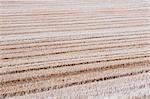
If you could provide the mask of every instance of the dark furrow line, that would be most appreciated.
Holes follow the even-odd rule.
[[[46,60],[38,61],[40,60],[36,61],[28,62],[16,64],[9,64],[1,66],[0,68],[11,67],[18,66],[22,65],[20,66],[27,65],[35,66],[42,65],[51,64],[52,62],[65,61],[71,59],[71,60],[80,59],[78,58],[82,59],[85,58],[83,59],[96,58],[99,56],[95,55],[90,55],[92,56],[78,56],[71,58],[72,57],[67,58],[63,58],[50,60]],[[145,52],[145,55],[150,54],[146,52],[149,52],[149,50],[144,50],[144,51],[140,51],[140,53],[142,52],[144,54],[136,54],[138,53],[136,52],[131,52],[135,54],[133,55],[144,55]],[[128,55],[128,53],[118,53],[116,54],[108,54],[104,55],[106,54],[102,55],[103,56],[118,55],[122,54],[125,55],[123,54]],[[130,47],[126,49],[129,49],[127,50],[134,49]],[[117,49],[119,48],[116,49],[117,51],[122,49],[123,48],[119,49],[121,48]],[[100,51],[100,52],[104,52],[107,50],[102,50],[104,51]],[[138,48],[142,48],[140,47],[135,47]]]
[[[63,1],[62,3],[58,4],[57,5],[57,0],[56,2],[54,1],[43,1],[45,2],[41,1],[36,1],[38,2],[30,1],[20,1],[12,0],[14,1],[10,0],[6,0],[8,1],[2,0],[0,2],[3,4],[2,7],[12,7],[16,6],[16,7],[20,5],[21,3],[23,7],[25,7],[29,5],[32,6],[30,5],[35,6],[45,6],[50,5],[51,6],[55,6],[62,5],[60,6],[65,5],[69,5],[67,4],[71,5],[69,4],[73,2],[68,1],[66,2]],[[76,3],[78,2],[74,3],[75,5],[84,4],[90,4],[88,3],[93,4],[97,3],[96,2],[92,3],[94,2],[86,2],[82,3],[84,2]],[[63,10],[57,11],[56,9],[56,12],[65,11],[67,10]],[[53,11],[49,10],[51,11],[49,12],[55,12]],[[73,11],[77,11],[75,10],[73,9]],[[137,7],[132,7],[135,8]],[[108,7],[107,9],[109,9]]]
[[[123,39],[125,38],[119,39],[113,39],[113,41],[112,40],[105,40],[107,41],[111,41],[113,42],[101,42],[100,41],[105,41],[103,40],[91,41],[85,42],[87,41],[81,42],[79,42],[75,43],[77,42],[73,43],[75,42],[70,43],[60,44],[49,44],[37,45],[31,46],[33,45],[27,46],[18,47],[4,48],[0,49],[1,51],[5,50],[4,51],[8,50],[7,51],[11,50],[12,52],[12,50],[15,52],[4,53],[0,54],[1,55],[9,54],[13,54],[27,52],[32,48],[32,50],[29,51],[36,51],[45,50],[52,49],[67,48],[78,47],[82,46],[97,45],[102,44],[100,45],[109,44],[114,43],[112,44],[120,43],[125,42],[123,43],[129,42],[133,42],[134,39],[134,42],[139,41],[140,41],[140,38],[141,38],[142,41],[149,40],[150,37],[148,36],[144,36],[146,37],[141,37],[131,38],[127,38]],[[24,51],[16,51],[14,50],[19,50],[17,49],[24,49]],[[78,44],[76,45],[68,45],[70,44]],[[127,41],[127,40],[131,40],[132,41]],[[96,43],[97,44],[92,44],[92,43]],[[37,49],[33,49],[34,48],[39,48]],[[97,43],[99,42],[100,42],[101,43]],[[64,45],[66,46],[61,46]],[[41,48],[44,47],[46,48]],[[25,50],[28,49],[27,51]],[[145,40],[142,40],[143,39]]]
[[[115,26],[109,27],[111,26],[107,27],[103,27],[99,28],[101,27],[93,28],[95,27],[91,28],[90,27],[86,28],[82,28],[78,29],[79,28],[75,29],[70,29],[72,30],[68,29],[63,29],[57,30],[59,29],[55,30],[53,30],[49,31],[51,30],[45,31],[38,31],[34,32],[36,31],[32,32],[23,32],[19,33],[21,32],[15,33],[1,33],[0,36],[14,35],[22,34],[20,35],[27,34],[33,34],[37,33],[40,34],[38,33],[49,32],[63,32],[68,31],[66,32],[72,31],[76,31],[89,30],[93,30],[106,29],[111,29],[109,28],[114,29],[119,28],[132,27],[136,27],[145,26],[149,26],[150,24],[140,24],[138,25],[134,25],[120,26]]]
[[[137,11],[142,10],[146,10],[150,7],[145,6],[147,7],[140,7],[142,8],[137,7],[133,7],[129,9],[125,8],[123,8],[120,10],[119,10],[115,8],[104,8],[97,11],[117,11],[115,10],[119,11],[126,10],[130,11],[139,10]],[[59,13],[62,12],[66,12],[71,11],[78,12],[78,10],[70,9],[72,10],[65,10],[67,9],[59,10],[53,10],[55,11],[51,10],[45,10],[47,11],[38,9],[38,12],[37,10],[33,12],[29,11],[27,11],[26,10],[26,14],[29,14],[43,12],[44,11],[50,13],[57,13],[55,12]],[[25,12],[19,11],[21,12],[16,12],[18,11],[14,12],[12,12],[16,14],[17,13],[21,14],[19,13],[25,13]],[[9,14],[7,13],[3,13],[5,12],[1,13],[2,14]],[[15,2],[15,6],[16,4],[16,3],[19,1]],[[1,7],[4,7],[4,6],[3,4]],[[27,3],[26,4],[30,4],[32,3]],[[13,2],[10,3],[13,4]],[[25,1],[24,3],[22,4],[25,4]],[[8,1],[7,4],[9,3]],[[9,6],[5,6],[6,7],[7,7]],[[2,4],[2,1],[1,2]],[[35,5],[35,2],[34,3]],[[41,3],[42,3],[42,2],[41,1]],[[4,2],[4,4],[5,4],[5,3]],[[84,4],[85,4],[85,3],[84,2]],[[39,4],[38,3],[38,5],[39,5]],[[44,3],[44,5],[45,5],[45,4]],[[77,3],[77,5],[78,5],[78,4]],[[9,11],[9,13],[10,13],[10,12]]]
[[[101,81],[105,81],[113,79],[121,78],[122,77],[133,76],[138,75],[143,73],[147,73],[150,72],[149,68],[148,70],[143,70],[136,72],[129,73],[118,75],[110,76],[106,77],[102,77],[94,79],[87,80],[78,82],[67,83],[64,85],[57,85],[44,88],[36,89],[29,90],[31,89],[27,90],[29,91],[24,91],[9,93],[1,94],[1,97],[5,98],[8,97],[19,96],[17,95],[21,96],[27,94],[35,93],[40,92],[42,92],[50,90],[54,90],[68,87],[75,86],[79,85],[92,83]]]
[[[148,64],[149,62],[149,60],[146,61],[142,61],[129,63],[123,64],[111,65],[104,67],[99,67],[87,69],[76,71],[71,72],[59,73],[52,74],[54,73],[52,73],[48,75],[45,75],[33,77],[29,77],[21,79],[12,80],[10,81],[6,81],[0,82],[0,85],[3,86],[8,86],[6,87],[10,86],[14,86],[18,84],[28,83],[33,82],[31,83],[43,80],[48,80],[52,78],[52,77],[54,78],[69,76],[80,74],[80,76],[82,72],[82,74],[84,73],[91,72],[100,71],[104,71],[113,69],[130,67],[137,66],[139,64]],[[120,61],[119,59],[118,61]]]
[[[61,2],[63,3],[57,4],[57,2],[53,1],[45,1],[47,2],[40,1],[36,2],[32,1],[20,1],[12,0],[14,1],[10,0],[6,0],[8,1],[2,0],[0,2],[3,4],[2,7],[12,7],[10,6],[14,7],[12,6],[17,6],[21,4],[25,7],[28,5],[31,5],[29,6],[33,5],[32,6],[42,5],[40,6],[45,5],[49,5],[54,6],[63,4],[64,5],[68,4],[67,5],[69,4],[70,6],[70,3],[73,3],[69,1],[66,2],[66,1]],[[90,4],[88,3],[93,4],[99,3],[94,1],[94,2],[87,1],[89,2],[82,2],[78,3],[80,2],[77,3],[77,2],[73,4],[77,5],[75,4],[79,5],[80,3],[83,4]],[[137,8],[137,6],[134,6],[128,10],[134,10],[136,7],[136,9],[140,9],[140,8]],[[65,11],[69,11],[67,10],[56,10],[56,12]],[[147,6],[145,7],[141,7],[142,10],[144,8],[147,8]],[[106,9],[110,10],[110,8],[104,8],[102,9]],[[77,11],[73,9],[72,9],[70,10]],[[119,8],[121,9],[125,9],[125,8]],[[53,11],[49,10],[51,11],[49,12],[55,12]],[[113,8],[111,9],[116,9],[114,8]],[[127,9],[129,8],[126,8],[126,10]]]
[[[132,21],[136,21],[136,20],[140,21],[144,21],[148,20],[148,19],[144,17],[144,18],[135,19],[137,18],[133,19],[127,19],[121,20],[123,19],[117,20],[119,19],[115,20],[110,20],[112,21],[108,20],[104,20],[106,21],[101,20],[97,19],[99,20],[95,20],[92,22],[91,23],[89,19],[88,21],[86,20],[82,20],[78,22],[79,21],[75,22],[77,21],[74,22],[70,21],[72,22],[68,21],[70,22],[60,23],[61,22],[57,23],[50,23],[50,25],[47,21],[47,23],[42,25],[38,24],[32,25],[31,24],[25,25],[20,25],[16,26],[18,25],[12,26],[7,25],[9,26],[0,26],[0,28],[5,29],[10,28],[8,29],[12,28],[27,27],[32,27],[30,26],[34,27],[49,26],[57,26],[55,25],[59,26],[64,25],[62,26],[67,25],[74,25],[78,24],[76,25],[83,24],[87,24],[92,23],[90,24],[94,23],[98,23],[103,22],[101,23],[105,22],[120,23],[124,22],[125,20],[125,22],[130,21],[131,22]],[[41,23],[43,23],[42,21]],[[2,31],[4,31],[3,29]],[[97,22],[94,22],[95,21]]]
[[[0,54],[0,55],[9,55],[9,54]],[[99,44],[91,44],[91,45],[99,45]],[[16,52],[13,52],[12,54],[16,54]],[[74,46],[71,46],[67,48],[74,47]],[[59,48],[54,48],[54,49],[59,49]],[[87,45],[84,45],[82,47]],[[75,47],[78,47],[78,46],[75,46]],[[45,49],[42,49],[42,50],[45,50]],[[108,44],[107,42],[106,44]],[[110,45],[111,43],[109,43]],[[39,49],[38,51],[40,51]],[[132,41],[131,41],[132,42]],[[79,46],[80,47],[80,46]],[[66,48],[66,47],[65,48]],[[35,50],[34,50],[35,51]],[[46,53],[45,53],[46,54]],[[46,56],[47,56],[47,55]]]
[[[121,16],[113,15],[113,18],[112,16],[110,17],[111,16],[108,17],[104,16],[106,17],[102,16],[100,16],[96,15],[98,16],[93,15],[91,16],[85,16],[87,17],[83,16],[85,17],[77,16],[72,17],[76,19],[68,18],[69,17],[61,18],[55,18],[57,17],[52,18],[48,19],[50,18],[45,18],[39,21],[45,21],[58,22],[59,21],[60,22],[64,22],[64,20],[68,21],[66,22],[75,21],[86,20],[84,19],[89,20],[94,20],[99,19],[103,20],[112,19],[118,19],[119,18],[124,19],[128,18],[133,19],[133,17],[132,16],[128,17],[130,16],[126,17],[128,16],[124,17],[126,16]],[[22,19],[20,20],[16,19],[14,20],[11,19],[12,21],[11,20],[11,24],[19,23],[17,24],[23,24],[25,23],[23,21],[27,22],[31,22],[38,23],[39,20],[34,20],[34,22],[32,18],[32,20],[30,19],[26,20]],[[4,23],[8,24],[9,23],[10,25],[10,18],[9,20],[4,20],[3,18],[2,22],[0,19],[0,23],[6,24]],[[136,16],[141,18],[142,17],[150,18],[149,17],[147,14],[143,16]],[[16,22],[19,21],[21,22]],[[41,19],[40,17],[39,19]]]
[[[128,17],[119,16],[121,17],[117,16],[118,17],[107,17],[109,18],[102,16],[92,16],[80,17],[78,16],[72,17],[76,19],[72,19],[73,18],[66,20],[68,19],[66,18],[49,18],[45,19],[45,18],[41,20],[33,20],[35,21],[31,20],[27,19],[29,20],[13,20],[11,23],[9,20],[9,22],[5,20],[6,21],[2,20],[4,21],[0,21],[0,23],[3,23],[1,24],[0,25],[7,24],[11,24],[9,23],[13,24],[22,25],[26,24],[22,21],[29,22],[38,23],[42,22],[42,24],[44,20],[45,21],[50,22],[48,21],[53,22],[69,22],[76,21],[74,22],[78,21],[79,21],[79,22],[84,20],[85,22],[85,18],[87,20],[99,20],[97,19],[101,20],[114,19],[122,18],[119,20],[124,19],[124,20],[127,19],[138,19],[139,17],[139,19],[144,17],[145,18],[149,18],[149,16],[148,15],[144,16],[138,16],[138,18]],[[20,21],[21,22],[16,22],[16,21]]]
[[[149,16],[147,13],[143,12],[138,12],[134,13],[126,13],[122,14],[114,13],[100,13],[102,14],[97,13],[93,13],[93,15],[89,15],[89,13],[80,14],[82,13],[69,15],[58,16],[60,15],[54,16],[45,15],[41,15],[35,16],[37,15],[33,16],[19,16],[21,17],[17,16],[15,16],[11,17],[13,16],[9,17],[11,16],[3,17],[0,16],[4,21],[4,22],[8,22],[6,21],[12,19],[11,21],[26,21],[27,20],[28,21],[34,18],[40,19],[41,18],[45,16],[45,18],[51,17],[50,18],[52,19],[50,20],[64,19],[68,17],[68,19],[71,19],[72,17],[72,19],[77,17],[78,18],[87,18],[91,16],[92,17],[96,16],[100,16],[100,17],[105,19],[104,16],[106,16],[106,18],[112,16],[120,16],[125,18],[126,17],[130,17],[128,16],[132,17],[132,15],[137,16],[137,17],[140,16]],[[29,19],[24,19],[27,18]],[[1,20],[2,23],[3,21]]]
[[[6,66],[1,66],[0,68],[6,67],[10,67],[24,65],[32,65],[33,66],[42,65],[44,65],[40,63],[46,63],[48,64],[49,62],[51,60],[45,60],[47,61],[43,61],[29,62],[16,64],[11,65],[13,64],[8,64],[7,66],[5,65]],[[59,59],[61,60],[57,59],[59,60],[52,60],[55,62],[62,60],[68,60],[66,59]],[[81,57],[77,57],[73,59],[81,58]],[[39,63],[37,65],[33,65],[33,64],[37,63]],[[117,54],[110,54],[113,55],[119,55]],[[141,51],[143,52],[148,52],[146,51]],[[90,58],[88,57],[84,57],[85,58]],[[127,49],[131,49],[133,48],[129,48]],[[126,54],[128,53],[123,53]],[[104,55],[107,56],[109,55]],[[102,52],[104,52],[103,50]],[[141,55],[140,53],[139,55]],[[117,49],[118,49],[118,48],[117,47]],[[120,51],[120,48],[119,49]],[[122,49],[122,48],[121,47],[121,49]],[[148,54],[149,53],[147,53],[147,54]],[[69,57],[69,59],[70,59],[70,58]],[[82,57],[82,58],[83,58],[83,57]],[[48,62],[48,63],[47,63],[47,62]]]
[[[124,81],[121,85],[126,83],[130,86],[123,87],[123,89],[119,89],[116,91],[122,91],[127,89],[136,90],[136,88],[146,88],[144,83],[133,86],[134,82],[130,83],[129,79],[136,78],[137,82],[145,82],[150,73],[150,41],[150,33],[149,24],[150,17],[149,13],[150,9],[148,2],[136,2],[138,3],[128,1],[124,2],[120,0],[112,5],[113,1],[107,1],[103,0],[102,2],[89,0],[85,2],[81,1],[81,2],[64,1],[60,2],[55,0],[45,2],[41,1],[37,2],[31,1],[15,1],[7,0],[9,1],[0,0],[2,11],[0,15],[0,29],[0,37],[3,37],[0,41],[0,61],[2,62],[0,68],[0,98],[15,98],[15,96],[24,96],[48,91],[52,92],[59,91],[74,87],[78,88],[84,86],[92,87],[88,84],[98,84],[102,82],[105,84],[110,81],[117,82],[117,80]],[[59,98],[62,96],[57,96],[55,97]],[[90,9],[86,7],[91,6]],[[141,80],[142,76],[145,78]],[[146,84],[150,86],[150,83]],[[112,84],[114,86],[118,85]],[[141,96],[144,97],[145,94]]]
[[[12,7],[16,6],[16,7],[20,5],[21,3],[23,7],[25,7],[29,5],[31,6],[32,4],[33,7],[38,6],[36,7],[43,6],[55,6],[62,5],[60,6],[67,5],[69,4],[70,6],[70,2],[72,5],[72,2],[69,1],[65,2],[64,1],[61,3],[57,4],[57,0],[56,2],[54,1],[43,1],[45,2],[41,1],[36,2],[32,1],[26,1],[28,2],[24,1],[20,1],[12,0],[14,1],[10,0],[6,0],[8,1],[2,0],[0,1],[3,5],[0,7]],[[93,4],[97,3],[96,2],[92,3],[94,2],[82,2],[78,3],[80,2],[76,3],[78,2],[74,3],[73,5],[86,4],[90,4],[88,3]],[[140,8],[134,7],[133,7],[128,10],[134,10],[136,8],[136,9],[140,9]],[[56,10],[57,11],[55,12],[67,11],[69,10]],[[53,11],[50,10],[49,12],[54,12],[55,10]],[[109,11],[109,8],[102,8],[104,9],[108,9]],[[76,11],[78,10],[71,9],[71,10]],[[144,8],[146,7],[144,7],[142,8],[141,6],[141,10]],[[124,9],[123,7],[122,9]],[[18,11],[17,13],[19,13]]]
[[[13,74],[18,73],[22,73],[31,71],[35,71],[42,70],[51,69],[63,67],[68,67],[80,65],[91,64],[96,63],[107,62],[114,61],[127,60],[132,59],[145,58],[150,57],[150,56],[146,55],[148,56],[142,56],[132,57],[120,58],[110,59],[102,60],[90,61],[82,62],[74,63],[59,65],[48,66],[44,67],[32,68],[27,69],[29,68],[21,70],[13,71],[2,73],[0,73],[0,76],[3,75]]]
[[[38,14],[40,13],[34,14],[30,14],[22,15],[24,14],[16,15],[0,15],[0,17],[5,17],[3,18],[8,17],[17,17],[22,16],[20,17],[25,17],[38,16],[46,16],[44,15],[55,16],[53,17],[60,15],[58,16],[63,15],[76,15],[82,13],[80,12],[62,12],[60,13],[48,13]]]
[[[126,8],[122,8],[119,10],[115,8],[104,8],[100,10],[98,10],[102,12],[105,11],[123,11],[121,10],[125,11],[124,10],[130,11],[139,10],[148,10],[146,9],[150,7],[148,6],[144,6],[146,7],[136,8],[138,7],[133,7],[129,9],[128,8],[124,9]],[[4,4],[0,6],[0,7],[5,8],[2,10],[6,10],[6,8],[11,8],[16,7],[20,4],[18,3],[16,6],[16,3],[19,1],[15,2],[15,3],[15,7],[13,4],[14,2],[11,2],[11,5],[9,4],[8,3],[10,3],[10,1],[8,2],[7,0],[7,5],[2,0],[1,3]],[[24,8],[25,7],[28,5],[30,5],[31,7],[31,5],[35,7],[40,6],[49,6],[49,4],[45,4],[41,2],[39,3],[41,4],[38,4],[34,2],[34,4],[30,2],[31,3],[27,3],[23,2],[23,3],[19,3],[22,4]],[[19,13],[23,14],[21,13],[30,14],[35,13],[36,14],[44,11],[39,9],[38,8],[38,12],[37,10],[33,12],[29,11],[21,12],[23,11],[16,11],[12,13],[19,14],[17,13],[21,14]],[[69,11],[74,11],[74,12],[79,10],[73,10],[75,9],[68,10],[64,9],[62,10],[53,10],[55,11],[51,10],[47,10],[45,11],[49,13],[53,13],[56,12],[54,13],[58,12],[57,13]],[[71,2],[67,2],[63,3],[58,5],[60,6],[68,5],[69,3],[69,6]],[[80,3],[82,2],[73,4],[74,5],[85,4],[89,4],[89,2],[87,3],[83,2],[85,3]],[[55,4],[55,5],[51,3],[55,3],[53,2],[51,2],[50,7],[51,6],[59,6],[57,5],[59,4]],[[0,13],[5,15],[9,15],[11,14],[5,12],[6,13],[2,12],[4,13]],[[90,4],[94,4],[97,2],[94,3],[90,2]],[[23,5],[24,3],[26,5]],[[49,3],[50,3],[50,2],[46,2]]]
[[[14,59],[27,58],[41,56],[54,55],[58,54],[62,54],[74,52],[86,51],[87,50],[92,51],[90,50],[104,49],[111,48],[124,47],[129,46],[127,47],[132,46],[138,46],[149,45],[149,43],[144,43],[146,44],[132,44],[121,46],[122,45],[118,46],[115,46],[111,47],[113,46],[107,47],[103,47],[93,48],[83,49],[77,50],[63,51],[57,52],[47,53],[32,55],[23,56],[9,57],[1,57],[0,59],[3,60],[10,60]]]
[[[19,41],[31,40],[35,39],[33,40],[38,40],[43,39],[41,40],[49,39],[50,40],[56,38],[54,39],[59,38],[65,37],[76,36],[87,36],[84,34],[80,35],[74,35],[60,36],[50,37],[46,37],[42,38],[44,37],[40,38],[42,37],[34,38],[30,38],[32,39],[28,38],[19,40],[7,40],[7,41],[8,42]],[[101,38],[115,36],[123,36],[132,35],[136,35],[134,34],[136,33],[132,34],[128,34],[124,35],[126,34],[122,35],[116,35],[102,36],[98,36],[88,37],[80,38],[76,38],[70,39],[69,37],[69,40],[66,40],[60,39],[56,41],[46,41],[47,42],[52,42],[63,41],[76,40],[88,39],[95,38]],[[150,30],[137,30],[135,31],[123,31],[120,33],[125,33],[139,32],[149,32]],[[1,41],[0,41],[1,42],[7,42],[6,41]],[[140,34],[136,34],[137,35],[142,35]],[[21,43],[19,44],[23,44],[25,43]],[[143,33],[146,34],[148,33]],[[41,41],[44,42],[45,42],[45,41]],[[35,43],[34,41],[33,43]],[[3,44],[2,46],[4,46]]]
[[[0,54],[0,55],[15,54],[20,53],[24,53],[30,51],[34,51],[47,50],[50,48],[48,47],[55,46],[61,45],[59,46],[64,45],[73,44],[75,43],[67,43],[63,44],[57,44],[43,45],[37,46],[39,45],[35,46],[25,47],[22,48],[26,48],[29,50],[25,51],[27,50],[20,51],[16,51],[14,50],[20,49],[23,47],[15,48],[9,48],[5,49],[7,48],[3,49],[0,49],[2,51],[3,50],[7,51],[5,50],[11,50],[11,52],[5,52],[4,54],[4,52]],[[124,38],[126,39],[123,38],[121,39],[111,39],[115,41],[112,43],[116,43],[117,40],[120,40],[118,41],[123,40],[127,40],[125,39],[131,40],[138,41],[140,40],[133,40],[138,38]],[[144,39],[148,40],[146,39],[150,37],[147,36],[143,38],[142,39],[146,40]],[[84,43],[86,44],[86,42],[77,42],[79,43],[77,43],[75,44]],[[108,42],[110,43],[100,43],[103,44],[110,44],[113,42]],[[81,45],[76,45],[78,46],[74,45],[73,47],[78,47]],[[38,49],[30,49],[33,48],[37,48],[38,47]],[[40,47],[47,47],[45,48],[39,48]],[[127,41],[121,41],[124,42],[129,42]],[[96,44],[98,41],[95,41]],[[138,37],[139,39],[142,37]],[[110,41],[112,40],[107,40]],[[68,46],[71,47],[72,47],[72,46]],[[104,41],[103,39],[102,41]],[[68,48],[67,46],[66,48]],[[53,47],[52,49],[54,49]],[[12,51],[13,49],[13,53]]]
[[[149,23],[147,22],[148,20],[149,19],[144,20],[146,19],[142,20],[142,22],[134,21],[136,22],[132,21],[134,22],[129,21],[121,22],[123,21],[116,22],[118,21],[110,23],[109,22],[111,21],[100,23],[102,22],[99,22],[95,21],[97,22],[81,23],[83,22],[79,23],[75,24],[76,23],[71,24],[67,24],[69,23],[62,25],[57,25],[59,24],[53,25],[49,24],[45,25],[33,25],[33,28],[32,26],[28,27],[30,26],[25,26],[21,28],[22,27],[14,28],[16,27],[8,28],[4,28],[6,29],[1,28],[1,32],[7,32],[13,30],[13,31],[20,30],[24,30],[29,29],[38,30],[40,28],[45,28],[46,27],[51,29],[51,28],[55,29],[53,30],[56,31],[55,28],[58,28],[58,31],[62,29],[67,30],[69,30],[67,29],[71,27],[68,26],[73,26],[71,28],[74,29],[78,29],[78,26],[80,29],[80,27],[85,28],[89,27],[88,28],[92,26],[97,26],[98,25],[104,27],[105,25],[105,27],[110,25],[111,24],[122,25],[123,24],[124,25],[129,24],[133,24],[137,23],[136,24],[145,22],[143,23]],[[41,26],[43,27],[40,27]]]
[[[79,14],[82,13],[81,11],[80,12],[78,11],[76,12],[77,11],[73,12],[72,10],[71,12],[68,12],[69,10],[65,12],[59,12],[59,13],[31,13],[31,14],[19,14],[19,15],[14,15],[13,13],[12,15],[4,15],[4,14],[1,14],[0,16],[2,17],[10,17],[10,16],[35,16],[35,15],[37,16],[37,15],[42,15],[43,16],[43,15],[50,15],[50,16],[55,16],[55,15],[74,15],[74,14]],[[120,10],[121,12],[124,11],[124,13],[127,12],[129,13],[129,10],[131,12],[134,11],[135,14],[135,11],[137,10],[137,11],[140,11],[141,10],[141,11],[149,11],[149,9],[146,8],[146,9],[124,9],[124,10]],[[101,13],[101,12],[109,12],[109,13],[114,13],[116,10],[113,11],[112,10],[107,10],[107,11],[105,10],[105,11],[97,11],[98,14],[99,12]],[[117,11],[119,11],[118,9]],[[83,13],[84,13],[84,12]]]

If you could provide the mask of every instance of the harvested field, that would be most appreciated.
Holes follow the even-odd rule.
[[[34,0],[0,0],[0,99],[6,98],[17,99],[92,99],[102,99],[106,98],[115,99],[139,99],[150,99],[150,0],[60,0]]]

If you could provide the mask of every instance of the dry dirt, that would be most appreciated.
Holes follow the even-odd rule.
[[[0,98],[21,99],[106,99],[119,99],[123,98],[124,99],[134,98],[150,99],[150,0],[40,0],[0,0]]]

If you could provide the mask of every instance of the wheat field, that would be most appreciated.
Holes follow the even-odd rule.
[[[0,0],[0,99],[6,98],[11,99],[150,99],[150,0]]]

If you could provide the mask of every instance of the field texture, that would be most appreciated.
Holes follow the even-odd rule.
[[[6,98],[15,99],[106,99],[131,99],[150,99],[150,0],[40,0],[0,0],[0,99]]]

